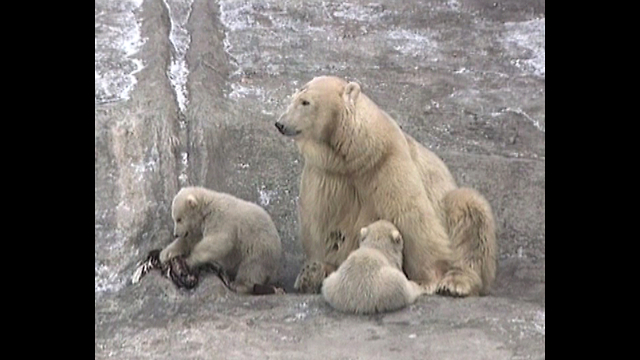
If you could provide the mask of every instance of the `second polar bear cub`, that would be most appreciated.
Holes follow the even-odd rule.
[[[231,288],[240,293],[253,293],[255,285],[265,285],[276,280],[281,261],[282,251],[281,240],[272,219],[265,210],[256,204],[237,198],[231,195],[199,187],[186,187],[181,189],[175,197],[172,204],[172,217],[174,221],[174,235],[177,239],[160,252],[159,259],[163,263],[176,256],[185,256],[186,264],[192,269],[211,262],[219,263],[235,279]]]
[[[397,228],[391,223],[381,219],[360,230],[360,247],[351,253],[338,269],[324,280],[322,286],[322,295],[331,306],[343,312],[353,312],[357,314],[367,314],[397,310],[413,303],[417,297],[427,292],[413,281],[408,280],[402,270],[403,239]]]

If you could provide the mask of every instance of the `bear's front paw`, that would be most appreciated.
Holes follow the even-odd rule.
[[[324,264],[318,261],[314,261],[304,265],[299,274],[295,282],[294,287],[299,293],[320,293],[323,280],[326,278],[327,274]]]
[[[473,289],[472,280],[468,277],[455,271],[451,271],[446,274],[438,284],[436,290],[437,294],[457,297],[464,297],[472,295]]]
[[[172,246],[168,246],[168,247],[162,250],[159,255],[159,259],[162,264],[166,264],[169,260],[178,256],[182,254],[180,254],[175,251]]]

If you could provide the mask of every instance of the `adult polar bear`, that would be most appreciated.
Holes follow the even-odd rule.
[[[324,278],[338,267],[358,245],[360,229],[379,219],[388,220],[398,228],[404,239],[403,268],[409,279],[422,284],[427,292],[463,296],[486,294],[495,277],[496,251],[495,227],[490,205],[478,192],[467,188],[458,188],[448,169],[438,157],[401,130],[395,121],[363,93],[357,83],[330,76],[321,76],[313,79],[293,95],[291,104],[275,124],[281,133],[294,139],[305,161],[301,179],[299,204],[300,234],[306,261],[296,281],[295,288],[302,292],[319,292]]]

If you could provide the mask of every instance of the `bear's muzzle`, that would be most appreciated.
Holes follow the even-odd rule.
[[[301,133],[300,132],[299,130],[293,130],[289,128],[288,128],[283,124],[281,122],[277,121],[275,124],[276,127],[280,133],[286,136],[295,136]]]

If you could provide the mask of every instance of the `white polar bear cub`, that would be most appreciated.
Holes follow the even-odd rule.
[[[408,280],[402,270],[403,238],[395,226],[387,221],[381,220],[361,229],[360,234],[360,245],[358,249],[352,252],[336,271],[329,275],[323,282],[321,291],[324,298],[333,308],[345,312],[352,312],[358,314],[369,314],[397,310],[413,303],[417,297],[427,292],[422,287],[413,281]]]
[[[240,293],[252,293],[255,285],[264,285],[276,280],[281,261],[282,253],[281,239],[271,218],[265,210],[256,204],[235,197],[231,195],[199,187],[186,187],[181,189],[175,197],[172,204],[172,217],[174,221],[174,235],[177,239],[160,252],[159,259],[163,263],[176,256],[185,256],[186,264],[192,269],[209,262],[218,262],[231,276],[236,276],[231,288]]]

